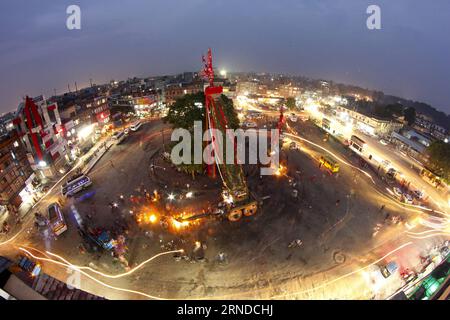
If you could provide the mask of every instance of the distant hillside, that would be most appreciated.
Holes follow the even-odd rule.
[[[383,95],[379,101],[386,104],[399,103],[406,107],[413,107],[416,111],[416,112],[424,114],[431,117],[435,123],[445,128],[450,131],[450,116],[443,112],[435,109],[435,108],[425,103],[414,101],[409,100],[389,95]]]

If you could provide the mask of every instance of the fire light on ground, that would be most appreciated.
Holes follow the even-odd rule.
[[[138,214],[137,213],[136,219],[139,224],[155,224],[159,219],[157,213],[151,210],[145,210]]]
[[[280,166],[276,169],[275,174],[275,175],[279,177],[280,176],[282,176],[286,174],[287,168],[281,165],[278,165]]]

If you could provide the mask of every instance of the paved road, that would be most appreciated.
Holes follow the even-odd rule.
[[[449,193],[442,190],[439,191],[421,178],[419,174],[423,167],[412,159],[403,155],[391,145],[385,146],[381,145],[378,140],[370,136],[358,133],[367,143],[368,149],[367,153],[373,153],[389,161],[396,170],[402,173],[407,181],[411,182],[411,188],[416,189],[423,190],[426,195],[430,197],[432,206],[441,211],[448,212],[449,208],[448,197],[449,197]]]
[[[416,222],[417,213],[412,212],[374,191],[372,181],[359,171],[349,166],[342,166],[342,172],[337,179],[320,169],[314,157],[324,150],[302,142],[304,150],[289,152],[289,175],[298,179],[303,186],[301,199],[293,199],[289,196],[292,190],[287,178],[265,177],[249,174],[249,186],[259,194],[271,196],[256,216],[236,223],[205,220],[182,233],[174,234],[153,225],[147,228],[131,227],[129,237],[129,259],[134,267],[166,249],[160,248],[171,240],[184,241],[186,248],[197,240],[207,245],[204,262],[175,261],[170,254],[159,257],[129,274],[112,278],[84,269],[80,284],[82,289],[112,299],[185,298],[282,298],[304,299],[311,298],[336,299],[384,298],[397,289],[401,282],[397,276],[386,280],[379,278],[377,265],[394,258],[402,268],[417,266],[420,255],[449,236],[439,235],[431,228],[441,226],[445,221],[428,221],[427,215]],[[121,194],[130,195],[143,184],[149,190],[158,185],[148,171],[149,156],[162,145],[161,123],[151,123],[131,135],[123,144],[113,147],[99,162],[90,174],[94,182],[93,197],[85,200],[73,199],[65,205],[64,209],[69,221],[69,230],[56,241],[44,242],[37,236],[24,233],[0,248],[1,254],[14,255],[19,245],[25,245],[59,254],[74,264],[89,267],[114,276],[126,272],[122,265],[107,255],[81,254],[77,247],[80,241],[69,205],[74,204],[84,217],[89,212],[94,213],[95,224],[108,227],[121,215],[127,215],[128,205],[121,205],[119,212],[111,212],[107,204]],[[337,145],[324,144],[316,128],[312,127],[306,137],[348,159],[348,151]],[[406,217],[409,222],[418,224],[410,230],[402,226],[384,224],[385,212]],[[62,280],[68,279],[67,268],[49,261],[43,261],[44,270]],[[304,242],[300,248],[288,248],[289,243],[299,238]],[[182,179],[175,172],[159,170],[161,178],[170,173],[174,180]],[[219,263],[216,258],[219,251],[226,254],[226,263]],[[42,203],[43,208],[56,197],[56,192]],[[374,227],[378,222],[384,225],[374,237]],[[31,251],[42,257],[43,253]],[[192,202],[202,202],[195,198]],[[381,203],[386,207],[380,210]],[[416,239],[425,236],[429,238]]]

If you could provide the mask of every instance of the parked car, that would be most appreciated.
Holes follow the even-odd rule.
[[[379,140],[380,144],[381,144],[385,146],[388,145],[388,142],[383,139],[381,139]]]
[[[401,198],[403,196],[403,192],[400,188],[396,187],[394,187],[393,190],[394,194],[399,198]]]
[[[51,228],[55,235],[58,236],[67,230],[67,226],[65,221],[64,216],[58,203],[54,203],[49,206],[47,211],[48,213],[48,220]]]
[[[412,204],[413,202],[413,198],[410,194],[406,193],[403,193],[403,198],[405,203]]]
[[[425,197],[424,192],[423,192],[419,190],[415,190],[414,192],[413,190],[413,196],[419,200],[421,200]]]
[[[380,271],[384,278],[388,278],[389,277],[397,271],[398,267],[397,263],[394,261],[392,261],[383,266],[380,266]]]
[[[248,121],[244,123],[244,126],[248,128],[256,128],[257,126],[258,125],[254,122],[252,121]]]
[[[292,141],[289,146],[289,147],[291,150],[295,150],[299,149],[299,148],[296,142],[294,141]]]
[[[398,173],[394,168],[390,168],[387,172],[386,174],[388,178],[392,179],[396,179],[395,178]]]

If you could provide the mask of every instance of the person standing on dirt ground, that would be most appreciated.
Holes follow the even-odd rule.
[[[111,167],[114,168],[115,168],[115,167],[112,160],[110,160]]]

